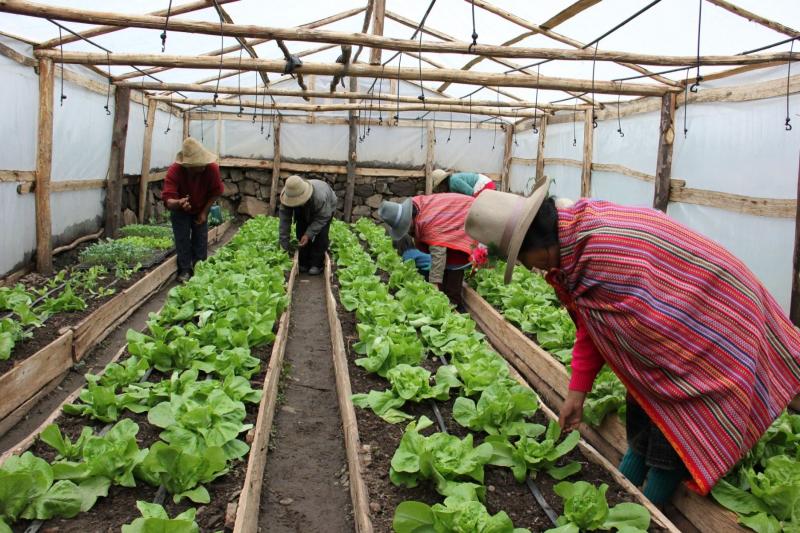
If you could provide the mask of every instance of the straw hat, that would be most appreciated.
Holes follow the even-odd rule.
[[[496,246],[502,256],[507,257],[507,265],[504,280],[506,284],[510,282],[520,249],[526,233],[548,192],[550,180],[546,178],[544,182],[527,198],[518,195],[490,190],[486,190],[477,197],[469,211],[465,225],[465,231],[474,239],[481,243]]]
[[[217,160],[217,156],[204,148],[202,144],[192,137],[189,137],[183,141],[182,149],[176,155],[175,163],[187,167],[203,167]]]
[[[450,174],[448,171],[441,169],[436,169],[431,173],[432,179],[432,187],[434,189],[444,181]]]
[[[555,206],[557,209],[561,209],[568,208],[574,205],[574,201],[568,198],[563,197],[559,197],[554,200]]]
[[[281,203],[288,207],[297,207],[305,204],[311,197],[313,193],[313,186],[308,182],[304,180],[298,175],[291,175],[286,180],[285,185],[281,193],[280,198]]]
[[[378,215],[381,220],[389,226],[389,232],[392,239],[397,240],[407,234],[410,228],[412,220],[413,208],[412,198],[409,198],[401,203],[387,201],[383,201],[380,206],[378,211]]]

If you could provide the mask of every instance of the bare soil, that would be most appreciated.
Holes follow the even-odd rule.
[[[354,528],[345,448],[337,396],[326,307],[324,277],[300,275],[294,288],[290,331],[286,351],[279,406],[275,415],[262,493],[260,522],[261,530],[272,533],[307,532],[353,532]]]

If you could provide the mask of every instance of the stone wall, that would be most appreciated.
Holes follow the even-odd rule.
[[[122,195],[121,207],[126,218],[126,223],[140,222],[137,218],[139,203],[139,180],[140,176],[126,176],[132,183],[123,186]],[[151,219],[159,221],[165,217],[166,210],[161,199],[161,193],[163,186],[163,181],[155,181],[148,184],[148,192],[146,198],[146,207],[145,224]],[[134,219],[130,218],[133,213]]]
[[[377,219],[377,209],[383,200],[399,202],[417,194],[424,194],[425,182],[424,178],[392,177],[374,177],[356,176],[352,213],[354,221],[363,217],[371,217]],[[232,212],[239,212],[243,214],[254,214],[266,208],[269,201],[271,184],[271,171],[230,168],[222,168],[221,172],[225,190],[221,204]],[[342,218],[346,185],[346,174],[310,173],[297,173],[305,179],[317,179],[327,182],[334,190],[338,199],[336,218]],[[280,177],[278,195],[283,186],[285,177]]]

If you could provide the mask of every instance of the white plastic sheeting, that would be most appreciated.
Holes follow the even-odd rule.
[[[425,128],[390,127],[382,126],[371,126],[368,135],[357,146],[358,161],[362,163],[380,163],[388,165],[420,166],[425,164],[427,152],[427,132]],[[437,149],[445,139],[441,130],[437,130],[437,143],[434,149]]]
[[[512,158],[509,174],[509,188],[511,192],[528,196],[531,192],[535,181],[536,163],[534,160],[529,164],[525,164],[515,163]],[[533,160],[537,158],[539,135],[531,130],[527,130],[515,136],[512,146],[512,157]]]
[[[576,123],[558,124],[548,125],[546,133],[544,154],[546,160],[551,158],[581,160],[583,152],[583,121]],[[576,200],[580,195],[581,168],[561,163],[553,164],[546,161],[544,169],[545,176],[552,178],[551,194]]]
[[[169,166],[175,159],[176,154],[181,148],[183,137],[183,121],[182,117],[177,117],[157,108],[155,115],[155,121],[152,140],[151,159],[151,168],[164,168]]]
[[[137,175],[141,174],[141,168],[145,127],[144,122],[146,115],[146,107],[140,104],[130,101],[128,128],[126,138],[126,147],[124,165],[124,174]]]
[[[281,157],[289,159],[298,160],[346,161],[349,141],[349,127],[345,125],[317,124],[299,124],[283,123],[281,127]]]
[[[501,173],[505,140],[505,133],[498,127],[497,131],[482,129],[453,129],[451,133],[443,128],[437,133],[438,141],[435,146],[434,157],[435,166],[440,168],[483,173]],[[446,140],[450,135],[450,142]],[[493,151],[492,146],[496,147]]]
[[[220,152],[221,157],[272,159],[274,150],[274,133],[271,122],[267,119],[264,124],[264,134],[261,133],[261,126],[258,120],[254,123],[250,121],[222,120],[222,136],[223,140]],[[195,121],[190,124],[195,127]],[[214,146],[208,145],[213,150]],[[199,133],[199,123],[197,129]],[[190,126],[190,131],[194,130]]]

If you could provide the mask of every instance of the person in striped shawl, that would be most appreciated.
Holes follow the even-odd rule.
[[[528,198],[488,190],[477,198],[467,217],[466,230],[477,241],[493,245],[508,259],[507,284],[517,259],[527,267],[542,270],[578,326],[569,391],[560,413],[560,423],[566,431],[577,427],[582,417],[583,401],[603,363],[607,363],[628,389],[627,435],[629,448],[619,468],[657,504],[665,503],[683,479],[692,490],[705,494],[747,453],[800,390],[800,334],[772,296],[747,267],[723,247],[656,210],[585,199],[559,209],[544,185]]]
[[[385,201],[379,207],[378,215],[389,227],[389,233],[393,240],[397,240],[406,235],[413,237],[417,247],[422,251],[431,255],[429,281],[438,285],[456,306],[462,303],[462,287],[465,271],[470,265],[470,254],[477,244],[464,232],[464,221],[475,198],[455,193],[414,196],[400,203]]]

